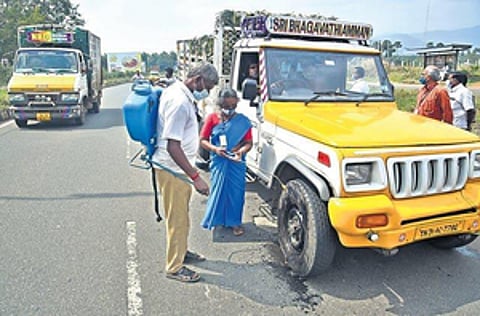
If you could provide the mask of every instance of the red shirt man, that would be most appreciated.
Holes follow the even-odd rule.
[[[420,115],[428,117],[451,124],[453,120],[453,114],[451,109],[449,96],[446,90],[438,86],[437,80],[438,82],[440,79],[440,72],[438,68],[434,66],[427,66],[423,72],[419,81],[425,85],[420,90],[417,96],[417,102],[415,112]]]

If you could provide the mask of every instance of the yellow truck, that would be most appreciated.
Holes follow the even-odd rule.
[[[18,44],[19,48],[16,53],[13,74],[7,86],[11,112],[18,127],[23,128],[27,126],[29,120],[43,121],[60,120],[72,120],[79,125],[84,124],[86,112],[98,113],[100,108],[102,93],[102,79],[100,38],[89,31],[81,28],[67,29],[57,25],[42,25],[21,26],[18,30]]]
[[[222,82],[234,88],[242,97],[236,110],[250,117],[253,127],[254,146],[247,156],[248,172],[272,191],[271,213],[277,218],[279,244],[289,267],[300,276],[313,275],[329,269],[339,245],[349,248],[373,248],[386,255],[393,255],[403,246],[424,240],[441,249],[449,249],[470,244],[480,232],[480,139],[475,135],[445,123],[398,110],[392,86],[383,65],[380,52],[367,45],[372,32],[372,25],[302,17],[269,15],[246,16],[237,27],[223,21],[225,14],[218,14],[212,54],[203,55],[215,64],[222,75],[229,73]],[[251,63],[259,64],[259,80],[245,80]],[[221,47],[230,41],[226,38],[236,38],[231,50],[225,50]],[[189,60],[181,52],[192,52],[181,48],[179,52],[180,63]],[[229,54],[231,61],[227,67],[221,62],[229,59],[219,54]],[[178,46],[183,48],[188,41],[181,41]]]

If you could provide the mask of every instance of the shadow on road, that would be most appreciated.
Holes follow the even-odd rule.
[[[24,130],[56,130],[54,131],[63,130],[85,130],[89,129],[98,130],[112,128],[110,127],[124,126],[122,110],[114,108],[108,108],[104,109],[101,109],[100,113],[96,114],[88,113],[84,125],[78,126],[73,120],[63,121],[37,122],[33,121],[29,121],[28,125]]]

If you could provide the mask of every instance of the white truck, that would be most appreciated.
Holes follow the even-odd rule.
[[[448,249],[469,244],[476,238],[480,230],[480,140],[478,136],[445,123],[398,110],[395,102],[394,91],[383,65],[380,52],[367,45],[373,29],[370,25],[304,17],[268,15],[246,16],[238,25],[224,18],[231,15],[224,12],[218,15],[214,34],[198,45],[189,47],[189,41],[179,41],[179,64],[187,69],[193,59],[213,62],[222,76],[222,84],[232,86],[242,97],[236,110],[250,117],[253,127],[253,148],[247,156],[248,171],[259,181],[272,190],[271,212],[277,219],[280,246],[289,267],[300,276],[312,275],[326,270],[332,263],[339,243],[348,248],[373,248],[386,255],[396,254],[401,247],[415,242],[426,241],[439,249]],[[259,82],[244,82],[250,63],[259,64]],[[360,70],[364,78],[351,77]],[[362,80],[362,90],[356,88],[358,80]],[[235,42],[231,50],[229,44],[233,38]]]

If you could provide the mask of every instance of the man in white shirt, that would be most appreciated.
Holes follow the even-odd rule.
[[[368,94],[369,92],[369,87],[367,83],[364,79],[365,73],[365,71],[363,67],[357,66],[359,67],[355,67],[352,75],[352,79],[354,80],[352,87],[350,89],[351,91],[363,93]]]
[[[177,81],[163,91],[160,99],[159,112],[157,127],[159,135],[157,143],[158,148],[151,159],[158,165],[154,165],[158,185],[162,198],[165,215],[167,236],[166,255],[166,277],[184,282],[196,282],[201,278],[197,273],[184,266],[185,261],[204,261],[204,257],[188,250],[187,244],[190,225],[189,212],[189,204],[192,191],[191,185],[185,181],[186,176],[190,178],[197,192],[208,196],[209,187],[194,167],[195,158],[199,147],[199,128],[197,119],[195,102],[203,99],[208,96],[209,92],[218,82],[219,78],[216,70],[210,63],[190,70],[185,81]]]
[[[466,130],[471,131],[471,123],[473,122],[475,114],[475,107],[473,103],[473,99],[472,92],[465,86],[467,82],[467,77],[464,73],[458,72],[454,72],[449,75],[448,80],[447,86],[450,99],[450,104],[452,109],[453,117],[453,125]]]

